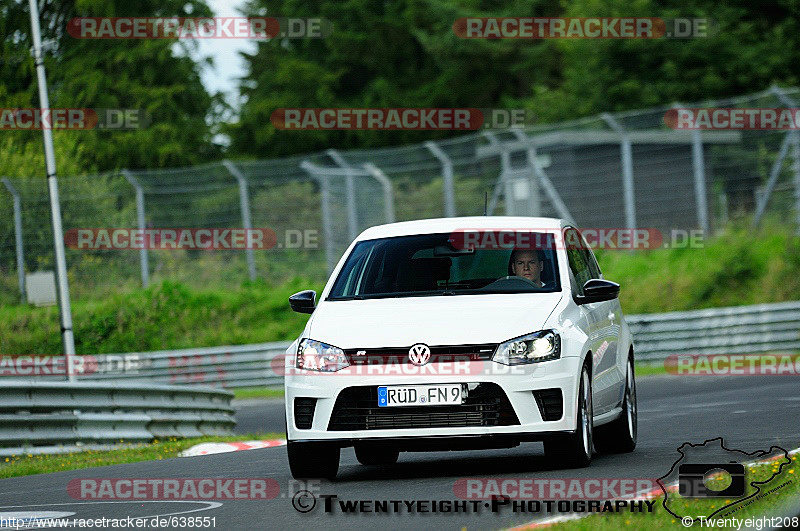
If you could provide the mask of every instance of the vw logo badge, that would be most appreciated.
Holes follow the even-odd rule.
[[[427,345],[419,343],[412,346],[409,350],[409,359],[412,364],[420,366],[426,364],[430,360],[431,354],[430,348]]]

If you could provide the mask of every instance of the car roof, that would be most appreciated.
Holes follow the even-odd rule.
[[[401,222],[375,226],[367,229],[358,236],[356,241],[421,234],[446,233],[463,230],[522,230],[526,231],[545,230],[554,231],[569,224],[564,220],[557,218],[509,216],[473,216],[471,217],[459,217],[427,219]]]

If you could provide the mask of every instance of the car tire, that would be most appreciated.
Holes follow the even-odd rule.
[[[637,411],[638,413],[633,359],[629,359],[627,364],[625,390],[622,406],[623,410],[620,417],[609,423],[596,428],[594,443],[598,452],[605,453],[625,453],[633,451],[636,447],[638,426]]]
[[[545,456],[560,468],[582,468],[588,466],[591,462],[593,443],[592,399],[591,382],[588,368],[585,364],[581,373],[577,405],[577,416],[576,429],[574,433],[555,436],[544,441]]]
[[[311,442],[297,442],[287,441],[287,450],[291,474],[296,479],[323,479],[334,480],[338,472],[340,457],[340,448],[331,444]]]
[[[399,450],[389,447],[375,445],[361,444],[355,444],[355,454],[358,461],[363,465],[369,465],[373,466],[384,465],[390,465],[396,463],[399,457]]]

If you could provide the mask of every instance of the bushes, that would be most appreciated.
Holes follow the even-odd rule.
[[[219,275],[215,283],[213,268],[204,278],[207,286],[164,281],[145,290],[125,287],[107,296],[85,297],[72,301],[77,351],[82,354],[141,351],[262,342],[293,339],[302,329],[308,317],[290,311],[287,300],[289,295],[303,289],[322,289],[321,281],[295,277],[277,285],[261,281],[244,283],[228,290]],[[756,233],[743,226],[724,232],[701,249],[662,249],[631,254],[623,251],[606,251],[597,253],[606,278],[620,282],[622,307],[627,314],[684,310],[800,299],[800,240],[792,235],[790,227],[778,226]],[[59,354],[61,350],[57,307],[37,308],[25,306],[0,307],[0,354]]]

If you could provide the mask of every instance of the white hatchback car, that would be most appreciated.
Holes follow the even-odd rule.
[[[335,268],[317,303],[315,291],[303,291],[289,298],[293,311],[312,314],[302,334],[287,351],[285,384],[288,454],[291,471],[295,478],[334,478],[338,472],[340,448],[354,446],[358,461],[367,466],[396,463],[399,452],[516,447],[522,441],[543,441],[546,455],[563,467],[587,467],[594,452],[630,452],[636,446],[637,416],[633,341],[618,300],[619,285],[603,279],[595,257],[578,230],[562,219],[516,217],[467,217],[412,221],[372,227],[356,238]]]

